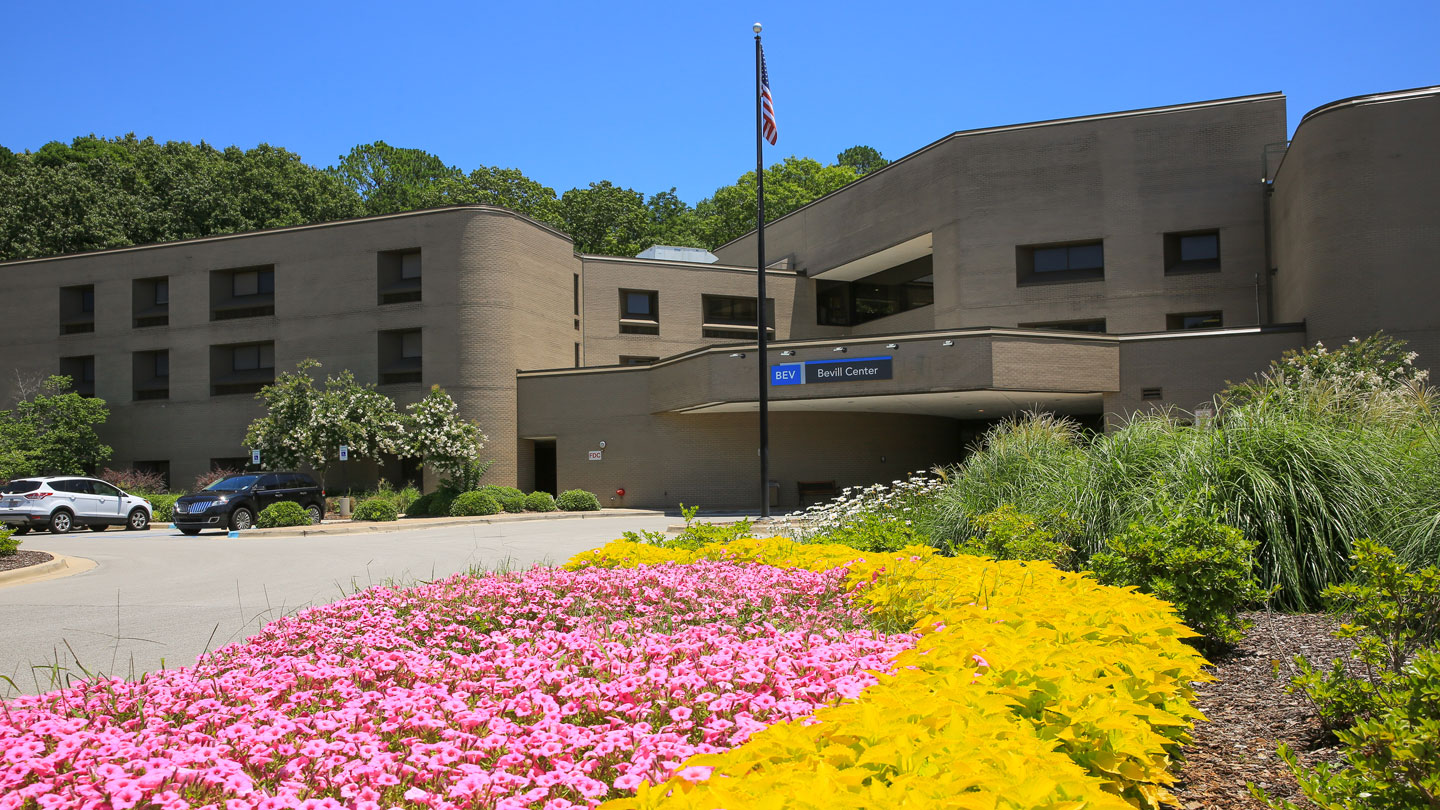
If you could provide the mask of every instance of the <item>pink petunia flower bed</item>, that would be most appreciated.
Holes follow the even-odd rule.
[[[410,589],[379,588],[275,622],[246,642],[221,649],[193,668],[155,673],[138,682],[104,680],[0,703],[0,810],[75,808],[82,810],[346,808],[577,808],[628,794],[643,780],[706,779],[708,768],[678,769],[687,756],[731,749],[768,724],[807,716],[818,708],[858,695],[914,636],[876,634],[843,586],[843,569],[822,572],[703,561],[695,564],[462,576]]]

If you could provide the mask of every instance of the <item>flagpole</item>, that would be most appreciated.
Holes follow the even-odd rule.
[[[758,391],[761,518],[770,518],[769,487],[768,364],[768,342],[766,308],[766,276],[764,238],[763,165],[762,102],[762,69],[761,24],[757,22],[752,26],[755,33],[755,73],[757,196],[757,281]]]

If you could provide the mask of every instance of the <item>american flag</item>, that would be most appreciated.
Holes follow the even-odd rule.
[[[762,117],[762,135],[772,146],[776,144],[778,139],[778,133],[773,104],[773,100],[768,79],[768,70],[766,66],[762,45],[761,52],[761,95]]]

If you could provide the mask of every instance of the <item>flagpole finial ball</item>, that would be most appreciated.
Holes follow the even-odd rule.
[[[752,27],[755,33],[758,34],[762,32],[762,26],[759,22],[755,22]]]

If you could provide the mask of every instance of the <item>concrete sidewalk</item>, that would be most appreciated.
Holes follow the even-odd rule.
[[[390,581],[411,582],[441,578],[473,567],[488,568],[562,562],[577,553],[618,538],[623,530],[663,530],[671,519],[659,516],[587,514],[586,518],[449,523],[402,531],[329,533],[298,538],[246,532],[241,542],[220,535],[135,537],[122,533],[27,536],[26,548],[97,561],[97,567],[76,575],[0,588],[0,672],[25,693],[51,689],[51,670],[58,668],[59,684],[87,669],[125,677],[167,666],[191,665],[202,652],[247,637],[268,621],[311,605],[328,603],[358,589]],[[0,695],[14,694],[12,688],[0,678]]]

